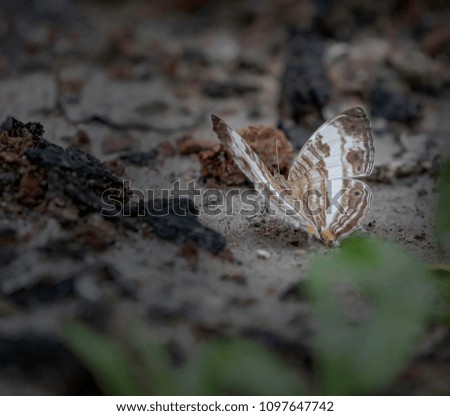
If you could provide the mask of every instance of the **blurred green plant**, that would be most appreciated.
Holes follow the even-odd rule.
[[[230,394],[265,395],[297,395],[304,391],[299,377],[293,369],[289,367],[280,357],[255,343],[235,338],[226,338],[209,344],[186,367],[186,379],[190,381],[192,388],[189,394],[211,395]]]
[[[111,395],[138,395],[143,393],[131,374],[131,369],[129,358],[113,340],[99,333],[92,330],[85,325],[78,322],[72,322],[63,329],[63,338],[74,353],[80,360],[91,372],[104,392]]]
[[[433,274],[435,284],[438,289],[439,297],[437,301],[436,305],[434,309],[434,316],[435,320],[442,323],[450,328],[450,266],[443,264],[430,265],[430,269]]]
[[[318,384],[315,394],[363,394],[379,391],[387,386],[408,364],[426,322],[432,311],[435,289],[430,277],[430,270],[410,254],[393,244],[372,238],[357,237],[346,240],[339,250],[315,258],[311,265],[306,280],[314,318],[317,324],[314,349],[318,374]],[[151,336],[140,330],[126,338],[126,342],[106,338],[81,323],[72,323],[64,330],[64,338],[69,346],[92,372],[107,394],[204,395],[238,394],[261,395],[297,395],[305,392],[299,377],[279,356],[254,343],[240,339],[228,338],[209,342],[182,366],[176,367],[172,365],[164,347],[152,341]]]
[[[303,390],[298,375],[279,357],[258,344],[241,339],[225,338],[208,343],[184,365],[176,367],[172,365],[164,345],[152,342],[150,334],[139,331],[139,336],[135,335],[128,338],[126,342],[120,342],[120,338],[107,338],[80,322],[71,322],[63,332],[63,338],[69,347],[92,373],[106,394],[113,395],[211,395],[234,394],[257,395],[299,395]]]
[[[435,229],[439,244],[449,260],[450,256],[450,159],[443,163],[440,176],[438,182],[438,197],[436,211]],[[450,264],[435,264],[430,266],[433,275],[440,294],[437,305],[436,318],[450,328]]]
[[[313,258],[305,280],[313,317],[317,325],[313,347],[315,362],[317,385],[312,394],[368,394],[382,391],[405,369],[414,353],[419,338],[430,319],[436,319],[450,326],[450,266],[445,264],[426,266],[413,255],[395,244],[372,238],[353,237],[345,240],[339,249]],[[214,395],[229,394],[284,395],[307,393],[298,374],[276,354],[255,343],[237,338],[224,338],[207,343],[182,366],[173,366],[164,346],[154,342],[144,329],[123,339],[105,337],[80,322],[68,324],[63,333],[63,339],[95,377],[106,394],[119,395],[151,394],[158,395]],[[438,185],[439,195],[436,218],[436,233],[440,246],[450,254],[450,162],[446,162]]]
[[[440,245],[449,257],[450,255],[450,159],[443,163],[438,182],[438,199],[437,203],[435,227],[437,237]]]
[[[393,244],[371,238],[355,238],[345,240],[340,249],[332,254],[316,259],[311,266],[307,278],[314,315],[318,325],[314,346],[319,374],[320,390],[322,394],[338,395],[343,394],[365,394],[382,390],[404,369],[411,357],[431,310],[435,291],[427,268],[410,254]]]

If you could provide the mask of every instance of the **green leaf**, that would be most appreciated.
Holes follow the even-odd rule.
[[[430,313],[434,296],[434,287],[430,280],[428,269],[414,257],[393,244],[369,238],[353,238],[345,240],[341,248],[328,255],[319,257],[314,260],[308,273],[307,280],[314,315],[318,325],[315,341],[315,349],[321,386],[323,394],[364,394],[376,392],[388,386],[405,367],[413,354],[416,342]]]
[[[301,395],[303,390],[298,376],[279,356],[252,342],[233,338],[228,338],[213,342],[204,348],[201,354],[186,367],[184,377],[197,390],[196,394],[207,395],[237,394],[242,395]]]
[[[438,182],[438,193],[439,193],[437,205],[436,218],[436,234],[440,245],[450,256],[450,160],[448,160],[443,164],[441,173]]]
[[[104,392],[109,395],[139,395],[143,393],[137,384],[130,370],[131,367],[128,358],[114,341],[92,330],[87,326],[79,322],[72,322],[63,328],[63,339],[67,345],[93,375]]]
[[[436,264],[430,266],[434,279],[434,280],[439,292],[439,297],[434,310],[436,319],[444,324],[450,328],[450,266],[443,264]]]
[[[64,340],[94,376],[106,394],[115,395],[139,395],[144,393],[158,395],[213,395],[235,393],[261,395],[295,395],[301,392],[299,378],[277,355],[254,343],[236,339],[225,339],[208,343],[182,367],[173,367],[163,345],[153,341],[151,333],[136,322],[130,325],[129,337],[118,344],[116,339],[108,338],[90,329],[86,325],[76,322],[65,327],[63,334]]]
[[[133,360],[133,365],[134,371],[141,386],[145,386],[145,390],[150,392],[153,395],[183,395],[184,387],[180,382],[180,374],[181,370],[172,366],[164,344],[155,342],[150,331],[144,327],[141,322],[130,323],[130,328],[129,337],[123,341],[127,347],[128,354]],[[137,334],[136,329],[139,330]]]
[[[258,395],[298,395],[302,391],[298,376],[274,353],[255,343],[235,338],[227,338],[207,343],[182,366],[177,368],[171,366],[164,348],[152,342],[150,337],[141,332],[140,340],[132,337],[133,346],[138,346],[140,360],[143,364],[143,373],[147,375],[147,380],[152,380],[152,393],[158,395],[221,395],[225,394]]]

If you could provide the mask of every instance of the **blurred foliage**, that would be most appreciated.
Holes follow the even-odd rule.
[[[311,394],[371,394],[382,391],[405,369],[413,355],[426,323],[433,319],[450,326],[450,266],[446,264],[426,266],[413,255],[395,244],[372,238],[353,237],[345,240],[339,249],[314,257],[305,280],[313,317],[317,325],[313,347],[315,362],[317,386]],[[219,395],[223,394],[276,395],[298,395],[306,392],[298,374],[278,355],[255,343],[237,338],[224,338],[206,343],[183,364],[177,366],[172,363],[165,346],[154,342],[148,329],[140,328],[138,323],[129,327],[139,330],[124,337],[107,338],[81,323],[71,323],[65,328],[63,336],[67,344],[93,374],[106,394],[119,395],[151,394],[158,395]],[[439,195],[436,218],[436,234],[441,247],[450,254],[450,162],[445,165],[438,185]]]
[[[261,395],[299,395],[303,390],[298,376],[279,356],[252,342],[230,338],[211,343],[189,365],[190,380],[197,380],[192,385],[197,387],[191,394],[209,395],[232,394]]]
[[[379,391],[387,386],[407,365],[414,351],[427,319],[431,314],[435,292],[430,270],[410,254],[393,244],[372,238],[357,237],[346,240],[339,250],[315,258],[311,265],[307,278],[310,301],[317,328],[314,345],[318,385],[314,394],[364,394]],[[106,394],[205,395],[239,394],[244,395],[297,395],[305,392],[299,377],[278,355],[253,342],[232,338],[224,338],[207,343],[181,366],[173,365],[164,346],[153,341],[151,335],[140,329],[126,336],[124,340],[106,338],[81,323],[72,323],[66,328],[64,335],[66,342],[98,380]]]
[[[436,210],[436,218],[435,225],[436,233],[440,247],[443,249],[448,259],[450,258],[450,158],[443,163],[440,176],[438,182],[438,198]],[[432,272],[439,291],[439,299],[437,305],[437,319],[446,325],[450,328],[450,264],[436,264],[429,266]]]
[[[114,341],[107,337],[91,330],[86,325],[74,322],[67,325],[63,331],[63,337],[75,354],[85,366],[90,370],[105,393],[112,395],[138,395],[142,393],[132,376],[130,370],[129,358]]]
[[[438,182],[438,198],[436,214],[436,225],[435,223],[436,233],[440,246],[445,250],[448,256],[450,256],[450,159],[443,164],[440,176]]]
[[[64,340],[96,378],[105,393],[111,395],[215,395],[232,394],[255,395],[299,395],[302,391],[299,377],[279,356],[252,342],[240,339],[225,338],[213,341],[205,345],[184,365],[176,367],[172,364],[164,346],[153,342],[149,334],[140,332],[128,338],[126,342],[120,342],[119,338],[109,339],[79,322],[67,326],[63,334]],[[138,328],[137,322],[133,327]]]
[[[339,251],[315,260],[311,266],[307,278],[313,310],[318,326],[314,345],[318,368],[321,393],[334,395],[345,394],[362,394],[377,391],[386,387],[404,369],[412,355],[432,306],[434,290],[428,269],[411,255],[393,244],[371,238],[356,237],[345,241]]]
[[[434,310],[435,314],[435,320],[442,323],[450,328],[450,266],[443,264],[429,266],[432,272],[434,277],[435,284],[438,289],[439,295],[438,301]]]

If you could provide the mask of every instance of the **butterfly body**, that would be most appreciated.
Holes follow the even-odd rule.
[[[287,178],[272,175],[256,154],[240,135],[217,116],[212,116],[214,129],[219,139],[229,150],[239,168],[264,196],[270,207],[275,207],[277,214],[285,217],[294,228],[301,229],[327,245],[335,243],[360,227],[366,216],[372,202],[372,193],[369,187],[357,178],[369,175],[373,169],[374,149],[370,123],[365,113],[361,108],[355,107],[323,124],[305,144],[295,159]]]

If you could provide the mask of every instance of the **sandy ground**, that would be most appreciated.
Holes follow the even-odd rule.
[[[211,113],[219,114],[235,129],[253,124],[276,127],[283,118],[279,110],[282,76],[289,53],[288,12],[277,3],[263,2],[259,12],[222,3],[206,12],[192,1],[192,12],[181,6],[170,11],[134,3],[82,2],[78,5],[68,2],[75,11],[69,18],[64,10],[53,10],[54,15],[41,17],[43,22],[63,16],[70,30],[77,28],[78,38],[60,33],[53,41],[44,24],[34,27],[31,17],[24,16],[22,24],[31,28],[18,42],[36,52],[12,57],[0,80],[0,120],[12,115],[23,122],[34,121],[44,124],[46,139],[62,146],[77,145],[103,161],[112,161],[129,152],[145,152],[170,142],[175,152],[140,166],[124,163],[121,177],[130,180],[133,188],[162,190],[180,178],[183,184],[194,180],[199,188],[206,191],[197,154],[180,155],[175,141],[186,135],[217,144],[209,118]],[[126,230],[94,213],[75,221],[76,225],[67,227],[50,213],[30,214],[27,207],[14,216],[1,203],[0,214],[2,228],[15,228],[14,258],[1,268],[0,334],[4,360],[12,364],[0,370],[0,393],[66,393],[78,387],[61,381],[61,371],[54,369],[66,360],[57,337],[62,323],[74,317],[90,318],[102,328],[115,320],[136,315],[147,321],[160,340],[175,340],[187,356],[202,332],[244,334],[281,349],[301,349],[300,360],[307,360],[312,331],[307,305],[296,285],[303,279],[311,254],[330,250],[265,213],[250,218],[236,214],[211,216],[201,213],[198,221],[224,236],[230,255],[216,255],[197,247],[162,239],[147,229]],[[326,119],[356,104],[372,110],[365,91],[374,72],[395,91],[409,94],[408,78],[400,69],[392,70],[392,54],[415,53],[418,60],[416,77],[425,84],[434,77],[443,79],[439,94],[410,93],[421,100],[420,118],[410,125],[402,120],[387,121],[382,117],[373,117],[376,175],[367,180],[374,193],[373,205],[364,227],[370,234],[397,242],[430,264],[442,261],[433,233],[437,156],[448,153],[448,137],[450,133],[448,79],[444,77],[439,60],[430,58],[402,31],[396,42],[374,29],[359,30],[348,39],[325,39],[324,44],[328,75],[332,81],[332,96],[321,108]],[[78,256],[63,251],[57,255],[41,250],[64,237],[70,238],[81,223],[107,230],[113,241],[99,249],[86,245]],[[74,278],[75,285],[70,294],[43,300],[33,293],[40,281],[62,282]],[[205,94],[205,86],[215,82],[229,83],[230,79],[250,88],[248,93]],[[297,139],[303,143],[320,123],[320,117],[313,111],[313,116],[304,116]],[[23,355],[35,351],[42,365],[35,362],[28,373],[17,346],[26,338],[33,341],[23,347]],[[428,392],[424,385],[405,387],[401,380],[391,391]],[[11,296],[25,288],[32,294],[25,304],[16,303]],[[50,346],[58,352],[54,361],[45,352]],[[355,85],[339,88],[342,76]],[[361,70],[369,79],[358,85]],[[234,213],[239,211],[240,201],[234,200]],[[197,198],[196,205],[201,208],[207,202]],[[286,19],[283,26],[274,17]],[[254,16],[247,23],[245,13]],[[371,68],[363,66],[372,59]],[[271,7],[278,11],[272,17]]]

